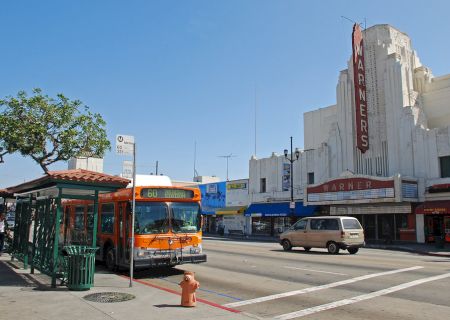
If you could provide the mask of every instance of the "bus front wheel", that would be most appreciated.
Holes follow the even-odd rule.
[[[106,258],[105,260],[106,266],[109,271],[114,271],[116,270],[115,259],[115,255],[114,251],[112,247],[109,247],[106,254]]]

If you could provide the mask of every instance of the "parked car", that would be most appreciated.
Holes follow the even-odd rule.
[[[356,254],[360,248],[365,245],[363,228],[356,218],[344,216],[323,216],[321,217],[310,217],[299,220],[286,231],[280,234],[280,243],[285,251],[291,250],[294,247],[303,247],[307,252],[312,248],[327,248],[328,252],[332,254],[338,254],[340,249],[348,250],[349,254]]]

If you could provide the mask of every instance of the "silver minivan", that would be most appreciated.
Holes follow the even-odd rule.
[[[307,252],[312,248],[327,248],[328,252],[332,254],[338,254],[340,249],[348,250],[349,254],[354,254],[358,252],[359,248],[365,245],[363,228],[357,219],[353,217],[343,216],[322,216],[320,217],[310,217],[299,220],[286,231],[280,234],[280,243],[285,251],[291,250],[294,247],[303,247]]]

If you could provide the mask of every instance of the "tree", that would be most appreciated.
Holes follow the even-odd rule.
[[[18,92],[17,97],[10,97],[0,100],[0,162],[3,162],[3,155],[19,152],[22,156],[29,156],[39,164],[46,174],[48,170],[48,166],[58,161],[66,161],[73,157],[81,156],[102,157],[111,147],[104,128],[106,124],[100,114],[90,112],[88,107],[78,100],[70,100],[62,94],[58,94],[55,99],[43,94],[41,89],[33,89],[33,96],[28,96],[25,91]]]

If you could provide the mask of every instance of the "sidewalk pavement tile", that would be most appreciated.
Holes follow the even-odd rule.
[[[41,320],[81,319],[98,320],[110,319],[145,320],[156,319],[160,320],[169,319],[197,320],[216,319],[231,320],[250,319],[249,315],[241,313],[234,313],[223,309],[199,302],[195,308],[186,308],[180,307],[180,296],[135,282],[132,288],[129,287],[129,279],[116,274],[104,273],[95,273],[95,286],[88,291],[69,291],[66,287],[50,288],[50,278],[44,275],[30,275],[28,270],[17,270],[10,264],[8,255],[2,255],[0,259],[0,308],[3,319]],[[128,301],[112,303],[103,303],[91,302],[82,298],[86,295],[101,292],[118,292],[132,294],[137,298]],[[35,283],[41,281],[41,286]]]

